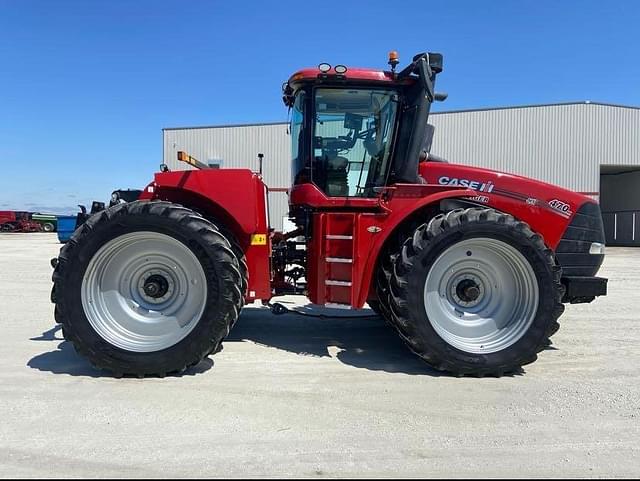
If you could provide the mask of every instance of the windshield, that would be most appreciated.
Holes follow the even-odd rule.
[[[376,195],[374,187],[384,185],[387,173],[397,104],[397,93],[390,90],[317,88],[315,92],[315,119],[313,129],[313,154],[312,181],[329,196],[350,196],[371,197]]]

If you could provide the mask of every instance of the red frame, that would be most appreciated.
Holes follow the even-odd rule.
[[[419,165],[420,174],[427,184],[398,184],[388,187],[378,198],[344,198],[328,197],[313,184],[294,185],[290,190],[290,205],[306,205],[316,211],[313,220],[314,233],[307,243],[309,261],[307,276],[309,299],[315,303],[323,303],[328,289],[333,297],[357,309],[374,296],[372,280],[379,255],[390,235],[410,215],[446,199],[458,198],[506,212],[527,223],[543,237],[548,247],[554,250],[575,213],[585,202],[594,202],[591,198],[553,185],[514,175],[466,166],[436,162],[424,162]],[[267,189],[260,175],[244,169],[213,169],[158,173],[139,199],[162,199],[186,205],[219,222],[232,231],[246,255],[249,268],[249,284],[247,301],[272,298],[271,243],[267,209]],[[345,255],[338,247],[327,246],[323,234],[332,229],[341,232],[347,226],[353,230],[351,285],[349,289],[325,285],[325,257]],[[328,267],[331,277],[337,280],[346,279],[345,265]],[[251,237],[256,234],[268,235],[266,244],[253,243]]]

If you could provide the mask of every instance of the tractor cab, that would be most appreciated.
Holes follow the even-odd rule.
[[[426,119],[433,100],[444,100],[445,95],[434,93],[435,76],[442,70],[442,55],[434,53],[424,53],[415,56],[411,64],[400,72],[394,72],[398,61],[396,52],[391,52],[389,61],[392,71],[349,69],[342,65],[320,64],[317,69],[305,69],[295,73],[283,87],[283,100],[291,110],[292,173],[293,187],[310,184],[315,187],[304,189],[317,195],[318,190],[327,197],[376,198],[383,187],[395,182],[420,183],[418,163],[433,131],[427,128]]]

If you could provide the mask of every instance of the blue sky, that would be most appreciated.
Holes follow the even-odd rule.
[[[402,66],[416,52],[428,50],[444,53],[445,69],[437,87],[449,93],[449,100],[435,107],[439,110],[583,100],[640,105],[640,1],[529,1],[324,1],[304,2],[248,1],[0,0],[0,209],[76,212],[75,204],[93,199],[107,200],[113,188],[142,187],[150,180],[162,157],[161,129],[165,127],[287,120],[280,98],[280,85],[295,69],[324,62],[384,68],[388,50],[399,50]]]

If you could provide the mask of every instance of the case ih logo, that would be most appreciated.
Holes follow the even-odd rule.
[[[465,187],[482,192],[486,192],[489,193],[493,191],[494,185],[491,181],[485,183],[478,181],[466,179],[452,178],[447,176],[443,176],[438,179],[439,184],[442,185],[460,186]]]
[[[554,199],[548,202],[549,206],[556,211],[561,215],[568,218],[572,215],[572,212],[569,204],[566,203],[557,199]]]

